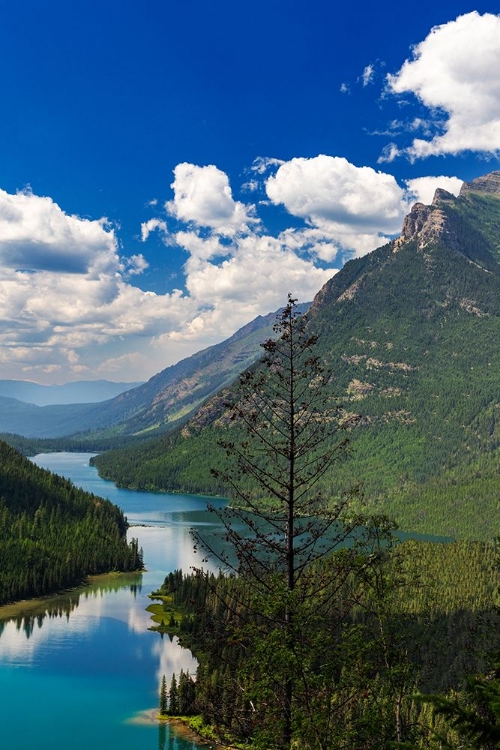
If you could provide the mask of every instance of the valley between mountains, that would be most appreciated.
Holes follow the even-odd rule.
[[[477,539],[490,539],[500,529],[499,487],[500,404],[500,171],[464,184],[459,197],[437,189],[432,205],[415,204],[404,222],[400,237],[366,256],[349,261],[319,292],[307,312],[308,327],[318,338],[318,352],[333,371],[332,393],[343,405],[345,415],[357,415],[356,426],[349,431],[350,456],[322,478],[322,491],[333,498],[359,485],[358,508],[390,515],[405,530]],[[0,419],[0,429],[5,433],[22,433],[25,439],[8,435],[6,439],[27,453],[42,449],[70,449],[100,451],[95,461],[102,476],[128,488],[226,495],[229,491],[209,470],[225,462],[217,443],[227,426],[225,406],[239,373],[259,359],[261,342],[272,336],[275,313],[254,320],[226,341],[167,368],[147,382],[102,403],[37,407],[7,398]]]
[[[171,569],[152,597],[151,637],[177,636],[199,661],[195,681],[183,671],[160,680],[159,718],[192,714],[197,729],[222,742],[257,748],[427,748],[464,747],[462,737],[474,739],[467,747],[486,748],[499,731],[496,710],[500,686],[495,658],[500,646],[498,620],[500,506],[500,171],[464,184],[459,197],[438,189],[431,205],[415,204],[403,224],[401,236],[366,256],[352,260],[323,287],[312,302],[297,309],[290,298],[283,311],[256,319],[225,341],[158,373],[150,380],[96,403],[34,405],[8,395],[2,398],[0,460],[0,605],[82,584],[91,573],[143,570],[145,559],[137,537],[126,541],[127,519],[119,508],[36,466],[20,454],[55,451],[92,452],[101,477],[136,490],[228,496],[231,504],[214,503],[215,524],[204,520],[196,540],[218,563],[234,566],[234,576]],[[187,559],[176,521],[153,529],[178,552],[181,568]],[[295,362],[300,362],[301,403],[288,388]],[[244,403],[262,406],[254,422]],[[282,416],[301,412],[305,426]],[[35,619],[25,616],[23,628],[32,633]],[[148,495],[156,519],[158,495]],[[227,553],[232,543],[238,564]],[[483,723],[483,709],[494,720]]]

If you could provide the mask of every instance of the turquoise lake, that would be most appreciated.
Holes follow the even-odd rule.
[[[206,747],[178,735],[169,726],[158,726],[147,713],[157,709],[162,675],[170,682],[171,675],[183,669],[194,673],[197,666],[192,654],[177,643],[148,630],[151,620],[146,608],[150,602],[148,595],[162,583],[167,573],[180,567],[185,571],[202,565],[202,555],[194,553],[190,528],[196,528],[216,549],[223,532],[217,517],[207,512],[207,501],[217,506],[225,506],[225,501],[188,495],[139,492],[122,489],[99,478],[97,470],[89,465],[90,453],[39,454],[33,460],[36,464],[69,478],[79,487],[109,499],[122,508],[130,523],[129,536],[137,537],[143,549],[147,572],[100,579],[91,585],[38,603],[26,602],[14,618],[0,608],[0,749],[10,750],[191,750]],[[434,537],[434,541],[451,541]]]
[[[194,552],[190,528],[198,528],[209,534],[217,520],[206,511],[207,498],[176,494],[141,493],[117,488],[113,483],[102,481],[89,463],[90,454],[39,454],[33,460],[36,464],[69,478],[78,486],[109,499],[121,507],[130,522],[129,536],[137,537],[143,549],[147,572],[107,579],[68,594],[45,600],[36,610],[28,602],[20,615],[9,619],[0,611],[0,745],[7,750],[51,750],[68,747],[72,750],[184,750],[205,747],[177,735],[168,727],[160,727],[148,718],[146,711],[157,707],[160,682],[164,673],[170,682],[171,675],[187,669],[193,674],[197,665],[190,652],[180,647],[176,641],[147,630],[151,623],[146,608],[150,602],[147,595],[161,584],[167,572],[201,565],[201,557]]]

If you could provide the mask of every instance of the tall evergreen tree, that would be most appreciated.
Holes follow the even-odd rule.
[[[162,717],[168,713],[168,695],[167,691],[166,678],[164,674],[162,677],[160,691],[159,712]]]
[[[179,715],[179,702],[178,687],[175,673],[173,673],[171,680],[169,694],[169,713],[172,715]]]
[[[290,749],[295,725],[307,719],[313,728],[320,695],[328,694],[329,712],[332,708],[331,686],[338,671],[339,639],[342,628],[359,595],[356,586],[368,569],[379,563],[376,555],[360,555],[359,545],[368,539],[353,540],[353,529],[359,525],[359,519],[348,519],[349,498],[326,498],[316,487],[326,472],[345,457],[348,444],[346,431],[357,419],[346,415],[328,387],[332,376],[315,352],[317,337],[308,330],[306,318],[296,313],[296,301],[290,297],[274,328],[278,338],[266,341],[260,365],[245,372],[240,379],[235,401],[230,405],[229,437],[221,443],[230,461],[230,469],[213,472],[231,490],[238,503],[224,509],[210,508],[222,522],[231,550],[222,554],[203,538],[196,538],[238,576],[242,585],[228,586],[223,617],[233,619],[232,639],[242,644],[250,656],[247,663],[252,673],[253,695],[249,696],[257,713],[259,704],[265,705],[266,725],[257,728],[267,748]],[[328,638],[320,624],[329,624]],[[325,733],[329,732],[330,718],[325,724]],[[323,642],[316,636],[321,631]]]
[[[185,672],[181,668],[178,685],[178,712],[182,715],[188,715],[193,712],[194,698],[194,684],[192,679],[189,674],[189,671]]]

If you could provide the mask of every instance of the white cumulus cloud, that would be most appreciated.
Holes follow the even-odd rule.
[[[168,229],[167,225],[165,221],[157,218],[153,218],[141,224],[141,239],[144,243],[153,231],[158,231],[164,238],[168,236]]]
[[[154,343],[159,347],[174,342],[185,349],[188,341],[210,343],[223,336],[229,335],[238,327],[257,315],[279,307],[289,291],[302,300],[312,299],[321,286],[337,271],[346,257],[360,256],[383,244],[400,231],[403,219],[412,202],[431,196],[438,185],[455,193],[461,184],[458,178],[420,178],[401,188],[393,176],[367,167],[357,167],[343,158],[321,155],[314,158],[298,158],[279,163],[276,174],[267,178],[265,185],[271,203],[284,206],[290,215],[303,220],[303,226],[292,226],[271,237],[259,223],[231,236],[216,230],[219,207],[217,199],[213,202],[214,218],[208,213],[203,213],[203,226],[193,220],[195,212],[190,210],[186,226],[171,236],[187,252],[187,259],[184,265],[185,285],[196,312],[180,326],[155,338]],[[190,174],[195,181],[199,180],[202,168],[191,166],[182,174],[185,181]],[[228,177],[218,171],[216,183],[227,189],[233,203]],[[185,184],[185,195],[193,194],[189,184]]]
[[[174,191],[174,198],[166,204],[167,212],[181,221],[212,229],[223,235],[232,236],[239,232],[247,231],[248,226],[256,223],[253,213],[253,208],[233,199],[228,176],[214,165],[201,167],[193,164],[181,163],[174,170],[174,181],[171,186]]]
[[[149,266],[149,264],[142,254],[136,254],[125,259],[122,263],[122,267],[126,274],[130,276],[139,275],[143,273]]]
[[[97,365],[109,359],[111,376],[113,359],[123,355],[122,349],[146,349],[151,337],[174,329],[195,312],[192,300],[178,291],[162,296],[132,286],[127,279],[142,273],[149,265],[141,254],[120,258],[114,229],[104,220],[91,220],[69,215],[49,197],[38,196],[26,191],[12,195],[0,189],[0,362],[4,376],[41,378],[43,374],[60,373],[59,381],[70,380],[96,371]],[[136,359],[137,368],[128,372],[130,379],[144,378],[144,363]]]
[[[208,263],[191,256],[186,264],[186,283],[191,296],[217,308],[225,301],[233,305],[240,303],[251,304],[255,310],[274,309],[279,306],[290,290],[302,300],[310,300],[331,275],[332,271],[316,268],[309,259],[303,259],[282,244],[279,239],[267,236],[248,236],[241,239],[233,249],[230,257],[221,263]],[[228,308],[225,314],[230,314]]]
[[[72,273],[90,273],[95,276],[110,269],[117,262],[116,249],[116,241],[113,229],[109,227],[106,220],[90,220],[68,215],[50,198],[37,196],[30,191],[19,192],[12,195],[0,189],[0,265],[5,268],[18,269],[33,271],[54,271]]]
[[[406,61],[398,73],[388,76],[388,91],[394,94],[412,94],[436,116],[438,132],[432,138],[415,138],[410,147],[403,150],[412,160],[433,155],[454,154],[467,150],[479,152],[497,153],[500,149],[500,16],[487,13],[483,14],[473,11],[445,24],[434,27],[424,41],[414,47],[412,59]],[[402,152],[392,144],[381,159],[388,162]]]
[[[253,162],[251,169],[258,174],[262,175],[271,169],[278,167],[285,163],[283,160],[277,158],[271,157],[257,157]]]
[[[94,376],[135,380],[146,378],[178,360],[226,338],[259,314],[265,314],[282,306],[289,292],[302,301],[312,300],[323,284],[335,274],[345,258],[367,253],[400,231],[402,220],[412,201],[430,202],[436,186],[457,193],[461,182],[458,178],[420,177],[400,186],[391,175],[354,165],[339,157],[321,155],[311,159],[299,158],[270,165],[276,173],[264,180],[269,203],[284,206],[290,215],[290,225],[272,236],[255,217],[255,206],[234,199],[227,175],[214,166],[179,165],[175,170],[174,197],[166,206],[172,218],[169,228],[161,215],[142,224],[142,238],[144,242],[157,230],[171,253],[174,245],[186,252],[180,288],[163,295],[147,291],[130,282],[149,267],[142,253],[125,256],[119,250],[117,230],[103,220],[91,220],[69,215],[51,199],[26,192],[12,195],[0,190],[0,376],[60,382]]]
[[[227,175],[214,166],[200,167],[190,164],[180,164],[174,171],[174,199],[166,204],[167,210],[182,227],[171,236],[188,255],[184,266],[185,284],[190,299],[198,311],[186,324],[175,331],[156,337],[155,342],[197,340],[211,343],[218,337],[230,335],[237,328],[256,316],[278,308],[290,291],[302,301],[310,300],[336,270],[317,267],[316,259],[332,260],[336,251],[328,237],[328,250],[319,251],[319,247],[326,241],[323,233],[298,240],[285,232],[278,237],[268,236],[254,214],[254,206],[244,204],[234,199]],[[278,159],[259,159],[256,170],[283,165]]]
[[[152,219],[141,226],[144,242],[152,231],[159,231],[166,243],[175,241],[187,251],[184,283],[186,291],[176,290],[168,294],[157,294],[132,285],[129,279],[144,272],[149,265],[141,253],[127,257],[118,252],[117,232],[103,220],[90,220],[66,214],[52,199],[27,192],[12,195],[0,190],[0,369],[3,376],[63,382],[77,378],[93,376],[134,379],[146,378],[177,360],[226,337],[254,317],[280,307],[290,290],[303,300],[310,300],[334,271],[316,268],[312,259],[299,256],[280,239],[262,236],[251,207],[233,199],[227,175],[214,167],[179,166],[175,173],[174,198],[169,207],[181,229],[171,235],[163,218]]]
[[[324,155],[311,158],[295,158],[280,167],[275,176],[269,177],[266,183],[266,189],[268,196],[274,204],[283,204],[292,215],[303,218],[310,226],[322,230],[324,238],[346,249],[350,249],[361,255],[384,243],[386,234],[394,234],[399,231],[405,211],[404,192],[393,176],[367,167],[357,167],[344,158]]]
[[[237,238],[230,246],[226,246],[224,257],[217,251],[216,238],[203,239],[193,232],[179,232],[177,240],[189,254],[184,267],[186,288],[198,312],[174,332],[156,340],[158,344],[167,341],[187,342],[187,340],[213,343],[232,334],[236,329],[259,315],[277,309],[291,292],[302,301],[310,301],[325,282],[335,273],[334,269],[318,268],[310,257],[301,257],[283,239],[251,233]]]

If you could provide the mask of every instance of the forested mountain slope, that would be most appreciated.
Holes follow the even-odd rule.
[[[127,571],[143,568],[136,540],[128,545],[125,536],[127,524],[122,512],[110,502],[76,488],[72,483],[36,466],[5,444],[0,442],[0,604],[53,592],[81,583],[85,576],[114,570]]]
[[[199,352],[160,372],[143,385],[121,395],[101,406],[100,419],[114,426],[113,435],[136,435],[168,429],[194,412],[200,404],[223,387],[233,382],[236,377],[256,360],[260,353],[260,342],[272,335],[272,330],[276,317],[276,312],[263,316],[259,316],[239,330],[227,340]],[[301,306],[303,312],[309,307],[309,303]]]
[[[352,457],[323,478],[323,489],[332,497],[359,480],[364,485],[364,505],[394,515],[404,529],[485,539],[500,533],[499,489],[500,394],[500,171],[464,185],[459,198],[439,189],[431,206],[416,204],[404,223],[401,237],[363,258],[350,261],[317,295],[308,314],[310,328],[318,335],[318,351],[335,372],[334,390],[349,412],[361,415],[356,429],[351,432]],[[127,451],[104,454],[95,460],[102,474],[130,487],[226,493],[210,475],[209,468],[224,458],[215,445],[228,425],[223,418],[225,395],[219,394],[202,406],[193,419],[175,434]]]

